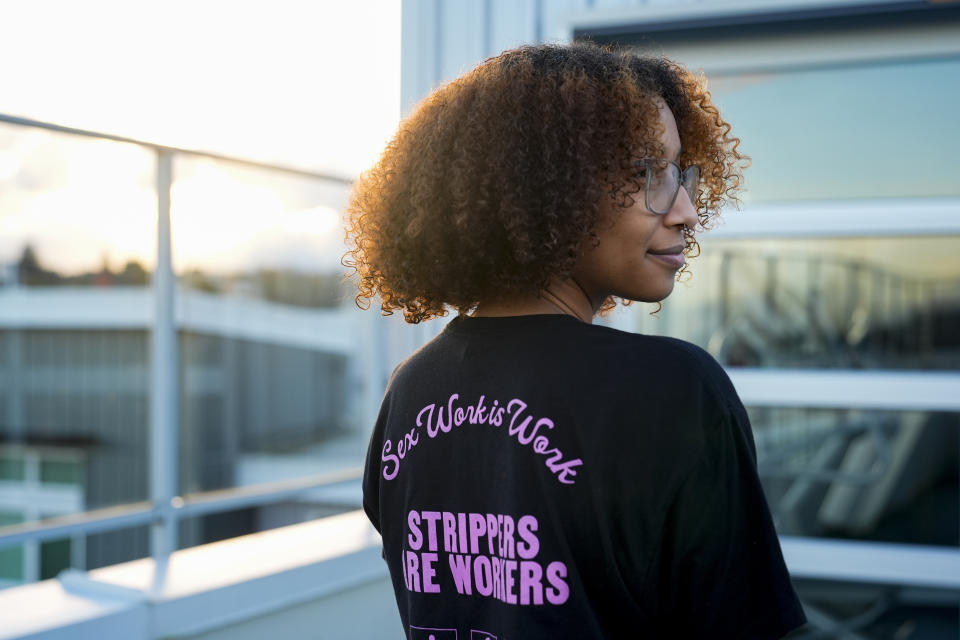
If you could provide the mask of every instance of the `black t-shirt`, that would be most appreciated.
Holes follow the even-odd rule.
[[[363,485],[365,511],[380,533],[405,632],[410,639],[635,638],[777,639],[807,621],[786,568],[756,468],[755,445],[748,416],[725,371],[707,351],[680,339],[636,334],[582,322],[564,313],[501,317],[455,316],[438,335],[402,362],[391,375],[368,450]]]

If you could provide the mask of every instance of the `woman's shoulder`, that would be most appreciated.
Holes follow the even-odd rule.
[[[677,337],[635,333],[602,326],[597,327],[599,333],[609,341],[612,348],[622,357],[618,358],[626,364],[651,373],[661,369],[675,375],[674,379],[688,381],[701,380],[714,387],[718,395],[725,395],[734,390],[729,377],[721,364],[709,351],[697,344]]]

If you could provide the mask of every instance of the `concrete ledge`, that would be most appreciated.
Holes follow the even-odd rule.
[[[200,635],[308,602],[388,579],[386,564],[382,561],[380,539],[361,510],[179,551],[170,556],[163,582],[155,585],[156,562],[147,558],[87,572],[65,571],[56,579],[0,591],[0,640],[14,639],[49,640],[83,637],[138,639]]]

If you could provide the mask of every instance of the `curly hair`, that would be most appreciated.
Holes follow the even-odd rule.
[[[700,164],[702,181],[696,203],[699,225],[705,230],[726,201],[736,201],[742,182],[741,162],[750,159],[737,151],[738,142],[712,102],[702,73],[696,77],[679,64],[661,56],[641,56],[628,50],[586,42],[528,45],[502,52],[432,92],[404,119],[375,164],[355,181],[347,208],[346,241],[350,247],[340,262],[360,276],[355,302],[363,310],[379,294],[383,316],[400,308],[408,324],[447,315],[447,305],[464,314],[484,302],[541,291],[553,277],[567,277],[585,250],[599,243],[594,227],[606,212],[629,206],[642,187],[636,169],[639,158],[665,158],[656,99],[662,99],[674,114],[682,146],[681,165]],[[700,255],[693,229],[684,228],[685,256]],[[617,298],[609,295],[598,310],[601,316],[617,306]]]

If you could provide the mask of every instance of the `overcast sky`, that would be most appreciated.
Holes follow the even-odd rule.
[[[71,2],[0,0],[0,58],[3,62],[0,112],[144,138],[170,144],[212,149],[353,175],[374,159],[397,123],[399,115],[400,0],[299,1],[275,0],[268,2],[93,0]]]
[[[122,135],[175,146],[206,150],[352,177],[373,163],[398,124],[400,109],[400,0],[273,0],[269,2],[94,0],[81,2],[0,0],[0,113]],[[48,264],[63,269],[88,268],[106,250],[116,262],[133,256],[151,263],[155,206],[152,194],[152,166],[123,151],[78,144],[28,129],[5,127],[0,132],[0,181],[6,192],[0,203],[0,262],[9,261],[25,240],[32,240]],[[259,242],[256,253],[272,253],[262,242],[272,229],[286,238],[311,236],[314,248],[323,236],[328,265],[339,247],[339,225],[325,205],[339,210],[343,198],[307,199],[302,203],[279,202],[285,195],[266,197],[267,187],[249,183],[226,199],[220,194],[230,180],[212,168],[197,167],[194,183],[174,185],[175,248],[183,266],[206,261],[212,228],[217,231],[217,254],[243,263]],[[198,219],[217,202],[228,202],[239,215],[220,210],[202,224]],[[273,225],[283,211],[294,217]]]

